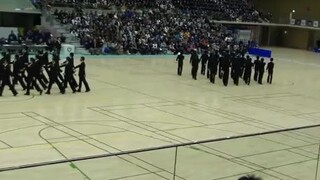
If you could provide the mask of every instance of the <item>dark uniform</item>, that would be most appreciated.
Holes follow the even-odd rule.
[[[257,81],[258,80],[258,76],[260,67],[260,61],[258,56],[257,58],[254,62],[254,71],[255,69],[254,76],[254,81]]]
[[[261,84],[262,84],[262,81],[264,72],[265,64],[267,63],[264,63],[264,59],[262,58],[259,66],[259,70],[258,83]]]
[[[210,74],[209,76],[210,82],[214,84],[215,82],[215,77],[217,73],[219,61],[219,57],[218,52],[214,53],[211,53],[209,58],[208,63],[209,74]]]
[[[192,77],[195,81],[197,78],[197,74],[199,63],[200,61],[198,56],[196,52],[192,52],[190,59],[190,62],[192,66],[191,75],[192,73]]]
[[[178,60],[178,66],[177,73],[180,77],[182,75],[183,65],[184,56],[182,53],[178,55],[176,59],[177,62]]]
[[[44,88],[44,89],[48,88],[46,86],[46,84],[49,82],[47,78],[44,74],[43,67],[45,67],[48,63],[49,59],[48,58],[43,52],[44,51],[39,51],[39,54],[36,56],[38,60],[37,62],[39,67],[38,66],[39,70],[39,76],[37,77],[39,80],[39,81]]]
[[[209,59],[208,52],[205,52],[205,53],[201,55],[200,59],[201,63],[201,74],[204,75],[205,75],[206,68],[208,59]],[[207,74],[208,79],[209,77],[209,75]]]
[[[48,88],[46,94],[51,94],[51,89],[53,84],[56,83],[59,88],[60,92],[60,93],[64,94],[65,93],[65,89],[62,84],[58,79],[58,75],[60,71],[60,69],[59,62],[57,61],[52,61],[48,66],[48,67],[50,70],[48,71],[49,79],[49,83]]]
[[[57,62],[59,64],[60,59],[57,53],[55,51],[52,55],[52,60]],[[64,78],[62,74],[62,70],[60,68],[58,75],[58,80],[60,80],[60,82],[64,82]]]
[[[222,65],[223,57],[220,53],[219,58],[219,64],[218,69],[219,77],[221,80],[223,75],[222,70]]]
[[[28,72],[27,81],[27,89],[25,95],[30,95],[31,84],[33,85],[40,94],[41,96],[43,91],[42,90],[37,83],[36,78],[38,67],[36,66],[38,66],[35,61],[35,59],[31,58],[31,62],[28,64],[26,68],[27,68],[27,74]]]
[[[74,94],[76,92],[76,88],[73,82],[72,83],[73,74],[73,70],[72,63],[69,62],[71,61],[70,57],[67,57],[67,61],[65,62],[64,63],[61,67],[65,67],[65,71],[64,74],[65,72],[64,81],[64,88],[68,88],[67,87],[68,82],[72,90]]]
[[[246,84],[249,85],[250,85],[251,78],[252,68],[255,65],[252,62],[252,60],[248,55],[245,63],[245,65],[243,79]]]
[[[233,77],[232,77],[234,81],[234,84],[238,86],[239,84],[239,79],[241,71],[241,66],[244,66],[240,63],[242,63],[240,57],[235,57],[232,63],[232,71]]]
[[[26,88],[26,84],[24,80],[22,75],[23,71],[22,70],[24,66],[23,62],[21,57],[17,54],[15,57],[15,61],[13,63],[13,85],[16,85],[18,81],[21,86],[22,86],[23,90],[27,89]]]
[[[0,95],[1,97],[4,89],[5,84],[6,85],[9,86],[9,87],[15,97],[18,94],[13,85],[11,81],[11,76],[12,74],[9,63],[6,62],[6,61],[0,66],[2,66],[0,71],[2,71],[1,76],[2,74],[2,80],[0,88]]]
[[[241,64],[240,71],[240,78],[243,78],[244,71],[246,62],[246,60],[243,53],[242,55],[241,53],[240,62],[240,66]]]
[[[267,82],[270,84],[272,84],[273,74],[274,67],[273,58],[271,58],[270,61],[267,66],[266,70],[268,71],[268,75]]]
[[[86,59],[83,57],[82,56],[80,61],[82,62],[77,66],[76,65],[75,69],[79,68],[79,74],[78,72],[79,78],[79,85],[78,92],[81,92],[82,83],[84,83],[85,89],[86,87],[86,92],[89,92],[90,90],[89,86],[86,80],[86,76],[85,69],[86,65],[84,61]]]
[[[43,74],[43,70],[42,68],[43,64],[41,60],[39,59],[35,61],[34,64],[35,68],[34,66],[34,76],[39,83],[40,83],[43,88],[43,89],[47,89],[47,86],[43,79],[44,75]]]
[[[229,55],[225,54],[224,56],[223,54],[222,61],[219,63],[221,63],[221,67],[223,72],[223,77],[222,75],[223,81],[224,86],[225,86],[229,85],[228,84],[230,69],[230,62],[229,57],[230,59]]]
[[[70,67],[71,65],[73,69],[74,67],[74,53],[70,53],[70,59],[69,63],[70,61]],[[76,81],[74,76],[72,76],[71,81],[75,87],[78,87],[78,85]]]

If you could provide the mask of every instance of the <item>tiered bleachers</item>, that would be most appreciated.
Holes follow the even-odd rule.
[[[207,49],[209,43],[214,45],[214,43],[223,45],[225,37],[227,36],[225,28],[223,26],[214,24],[203,18],[186,17],[182,14],[173,16],[169,16],[164,9],[161,11],[150,11],[140,13],[131,11],[125,11],[124,13],[116,14],[99,15],[94,13],[85,13],[73,11],[74,12],[56,11],[54,14],[61,23],[67,24],[71,24],[70,33],[80,38],[82,45],[91,50],[100,49],[105,45],[112,51],[122,49],[119,51],[134,53],[138,51],[143,54],[151,54],[164,52],[168,50],[175,51],[182,49],[185,51],[190,51],[191,49],[200,48]]]
[[[165,52],[169,50],[174,51],[182,49],[186,51],[197,48],[214,48],[218,44],[225,47],[228,43],[235,43],[225,41],[226,37],[230,37],[224,26],[214,24],[208,20],[259,21],[259,13],[251,6],[242,0],[233,0],[229,1],[223,0],[157,0],[153,1],[145,0],[57,0],[46,2],[52,5],[59,4],[63,4],[74,7],[74,11],[56,10],[54,14],[57,20],[63,24],[71,24],[69,29],[71,34],[79,38],[82,45],[93,53],[100,52],[104,46],[108,53],[119,53],[123,52],[132,53],[151,54]],[[89,3],[94,7],[99,8],[97,4],[108,4],[109,7],[116,7],[117,11],[110,14],[98,14],[96,10],[86,14],[80,7]]]

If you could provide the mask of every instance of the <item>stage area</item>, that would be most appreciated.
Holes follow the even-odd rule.
[[[39,96],[35,90],[32,96],[24,96],[19,85],[19,95],[14,98],[8,88],[0,99],[0,168],[64,159],[155,147],[166,145],[268,131],[309,125],[320,124],[320,54],[298,50],[272,48],[275,61],[275,72],[272,86],[266,83],[266,73],[263,86],[253,81],[249,87],[241,81],[240,86],[234,86],[230,78],[228,87],[223,86],[221,80],[217,79],[217,84],[213,85],[203,76],[198,73],[198,81],[192,80],[190,73],[189,55],[185,61],[182,78],[176,75],[175,56],[87,56],[87,77],[92,92],[72,94],[70,88],[65,95],[59,94],[57,86],[52,90],[52,94]],[[200,180],[219,179],[228,180],[234,179],[243,174],[254,173],[267,180],[280,179],[305,180],[314,179],[320,135],[320,127],[307,130],[226,141],[179,148],[177,162],[176,179]],[[0,180],[13,179],[53,180],[60,179],[76,180],[83,179],[131,179],[143,180],[152,179],[173,179],[173,172],[175,148],[157,151],[41,167],[0,173]]]

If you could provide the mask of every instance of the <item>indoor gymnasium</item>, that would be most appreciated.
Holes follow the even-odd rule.
[[[0,59],[0,180],[7,180],[108,180],[254,180],[319,180],[320,134],[320,72],[320,34],[318,1],[280,0],[261,1],[257,0],[153,0],[13,0],[9,1],[3,0],[0,7]]]

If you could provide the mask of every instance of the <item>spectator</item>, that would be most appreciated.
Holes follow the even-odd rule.
[[[16,35],[15,35],[13,31],[12,30],[8,37],[8,42],[9,44],[14,41],[18,41],[18,39]]]

